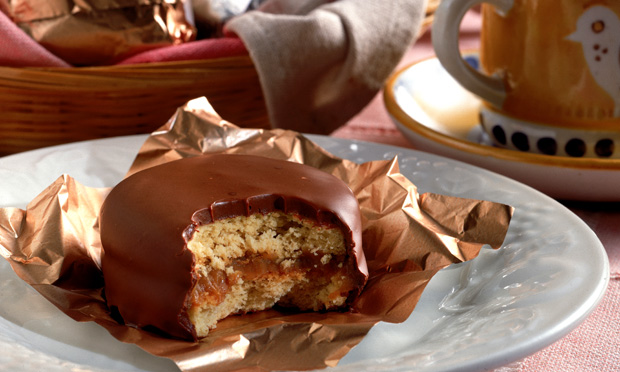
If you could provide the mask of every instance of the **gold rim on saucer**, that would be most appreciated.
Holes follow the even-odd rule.
[[[383,98],[388,112],[405,127],[417,134],[444,146],[480,156],[491,157],[507,161],[568,168],[614,170],[620,170],[620,159],[580,158],[552,155],[547,155],[523,152],[486,145],[454,137],[434,130],[410,116],[397,103],[395,95],[395,88],[403,73],[418,64],[436,58],[430,57],[425,59],[412,63],[399,70],[388,79],[384,87]],[[478,54],[474,50],[463,54]]]

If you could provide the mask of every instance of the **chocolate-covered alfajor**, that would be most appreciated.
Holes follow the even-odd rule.
[[[367,271],[361,243],[361,220],[357,199],[345,183],[334,176],[309,166],[287,161],[249,155],[215,154],[182,159],[143,170],[122,181],[107,196],[100,213],[100,231],[103,248],[102,263],[107,305],[120,315],[126,324],[144,328],[156,328],[174,337],[195,340],[205,336],[222,319],[230,315],[263,310],[276,306],[288,307],[305,311],[346,310],[361,291],[367,279]]]

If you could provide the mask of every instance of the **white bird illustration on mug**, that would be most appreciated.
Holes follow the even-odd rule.
[[[614,112],[614,117],[620,117],[620,19],[616,13],[608,7],[598,5],[587,9],[580,17],[577,22],[577,28],[575,32],[565,38],[569,40],[581,43],[586,61],[590,72],[599,86],[611,96],[615,103]]]

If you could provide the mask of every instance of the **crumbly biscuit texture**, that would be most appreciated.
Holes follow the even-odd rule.
[[[247,217],[239,216],[198,227],[187,246],[196,258],[197,283],[193,290],[189,315],[199,337],[207,336],[209,330],[216,327],[218,321],[230,315],[263,310],[277,305],[305,310],[318,311],[344,307],[351,290],[355,287],[349,276],[348,265],[356,263],[349,262],[344,238],[339,228],[318,225],[312,221],[279,212],[267,214],[255,214]]]

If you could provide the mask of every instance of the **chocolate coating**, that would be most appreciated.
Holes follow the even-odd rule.
[[[196,339],[196,333],[188,318],[189,297],[195,281],[193,253],[185,247],[196,226],[231,217],[278,211],[296,214],[342,230],[350,254],[355,257],[360,269],[358,281],[364,283],[367,273],[361,242],[361,222],[356,198],[346,184],[334,176],[309,166],[257,156],[216,154],[183,159],[144,170],[129,177],[114,187],[104,202],[100,214],[100,231],[104,252],[102,260],[106,299],[111,309],[116,308],[126,323],[140,327],[152,326],[172,336],[187,339]]]

